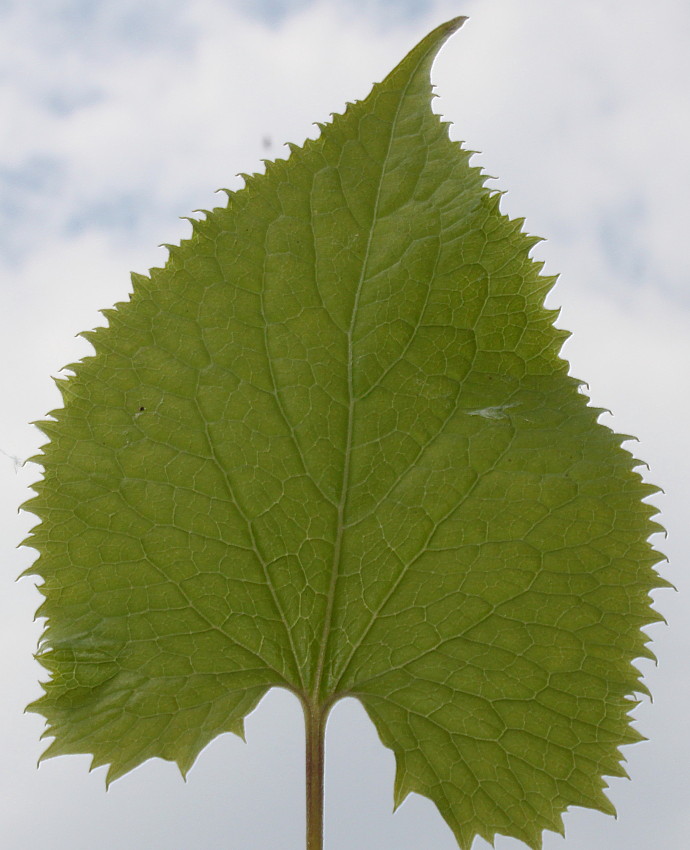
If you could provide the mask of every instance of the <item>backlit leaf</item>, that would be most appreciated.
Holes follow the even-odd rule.
[[[38,614],[48,619],[38,658],[51,675],[33,708],[47,718],[48,754],[91,753],[112,780],[153,756],[175,761],[185,773],[205,744],[224,731],[242,734],[244,719],[271,686],[288,688],[304,700],[328,706],[345,695],[359,698],[397,760],[396,803],[413,790],[432,799],[465,850],[476,835],[506,834],[539,848],[543,829],[562,830],[561,814],[569,804],[611,811],[602,776],[623,776],[619,746],[640,739],[627,717],[642,687],[633,660],[649,654],[641,627],[660,618],[650,608],[649,591],[664,584],[653,571],[651,486],[643,484],[620,437],[602,425],[558,353],[565,337],[542,302],[553,282],[528,255],[536,240],[500,212],[498,198],[431,108],[430,66],[439,46],[463,21],[457,18],[428,35],[365,100],[351,105],[285,161],[278,161],[194,225],[192,237],[171,250],[167,266],[133,278],[132,297],[105,313],[108,325],[86,335],[95,349],[61,385],[65,405],[40,426],[50,440],[39,459],[46,472],[29,507],[41,520],[30,537],[45,600]]]

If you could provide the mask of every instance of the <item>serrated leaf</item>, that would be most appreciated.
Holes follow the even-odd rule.
[[[65,405],[40,426],[50,439],[40,459],[46,474],[28,508],[41,519],[29,541],[41,554],[31,571],[42,577],[46,626],[38,658],[51,675],[33,708],[48,720],[49,754],[91,753],[111,781],[152,756],[173,760],[186,772],[203,746],[224,731],[242,734],[244,719],[271,686],[287,687],[307,703],[328,706],[345,695],[360,699],[397,761],[396,805],[412,790],[433,799],[464,850],[476,836],[512,835],[537,849],[544,829],[562,830],[561,814],[570,804],[611,811],[602,776],[623,776],[619,746],[641,739],[627,716],[642,686],[633,659],[649,654],[641,627],[660,618],[650,609],[649,590],[663,584],[652,568],[659,557],[647,542],[655,509],[642,501],[655,490],[643,484],[620,437],[601,425],[558,352],[565,337],[542,302],[552,282],[528,256],[535,240],[500,212],[498,198],[431,108],[430,67],[438,48],[464,21],[460,17],[436,29],[363,101],[354,104],[285,161],[278,161],[194,225],[192,238],[171,249],[166,267],[134,278],[131,299],[104,313],[109,325],[86,335],[95,349],[60,386]]]

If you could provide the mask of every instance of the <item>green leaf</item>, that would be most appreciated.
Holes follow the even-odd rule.
[[[641,627],[661,618],[650,608],[649,591],[664,584],[652,568],[659,558],[646,540],[658,527],[634,459],[598,417],[558,354],[565,336],[542,303],[553,282],[528,255],[536,241],[500,212],[498,198],[431,108],[430,66],[439,47],[464,21],[460,17],[431,32],[371,94],[322,127],[321,135],[267,168],[193,226],[192,238],[171,249],[166,267],[134,278],[130,300],[104,312],[109,325],[86,335],[95,349],[61,385],[65,405],[40,426],[50,440],[39,459],[46,472],[29,507],[41,520],[29,539],[40,555],[31,571],[43,579],[45,630],[38,658],[51,675],[33,709],[45,716],[52,741],[45,754],[92,753],[94,765],[109,764],[109,782],[152,756],[174,760],[185,773],[206,743],[223,732],[243,733],[243,720],[272,686],[290,689],[306,704],[327,708],[344,695],[359,698],[397,760],[396,805],[412,790],[432,799],[465,850],[476,836],[512,835],[537,849],[543,829],[562,830],[561,813],[572,804],[613,812],[602,776],[624,776],[618,746],[641,739],[627,716],[643,688],[633,659],[650,655]]]

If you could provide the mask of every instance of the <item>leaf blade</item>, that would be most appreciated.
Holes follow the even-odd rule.
[[[152,755],[175,760],[185,773],[204,744],[225,730],[242,734],[242,720],[272,685],[326,705],[345,695],[358,696],[396,757],[396,806],[412,790],[432,798],[464,849],[476,836],[511,835],[539,848],[543,829],[562,830],[561,811],[575,803],[611,812],[602,775],[623,775],[618,746],[640,739],[628,723],[633,694],[643,689],[632,660],[648,653],[640,627],[659,618],[649,607],[649,591],[664,584],[652,569],[658,557],[645,540],[656,528],[640,477],[620,438],[601,426],[558,354],[564,338],[542,300],[553,282],[528,255],[535,241],[499,211],[499,199],[430,107],[430,67],[436,52],[465,19],[456,18],[429,34],[363,102],[354,104],[284,162],[278,160],[194,226],[192,238],[171,250],[166,267],[135,278],[131,301],[107,312],[108,327],[88,334],[97,354],[73,366],[74,376],[61,386],[66,406],[43,426],[52,441],[44,451],[45,477],[29,507],[42,520],[34,533],[48,621],[39,658],[52,677],[32,709],[44,714],[55,739],[45,755],[87,751],[116,778]]]

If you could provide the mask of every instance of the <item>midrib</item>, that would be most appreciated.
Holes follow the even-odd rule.
[[[352,442],[354,427],[354,414],[356,401],[353,384],[353,337],[361,293],[366,279],[372,243],[377,224],[382,187],[387,174],[387,167],[394,140],[398,118],[409,88],[416,75],[417,70],[427,56],[424,55],[410,75],[403,89],[392,121],[388,146],[383,160],[375,198],[374,209],[362,265],[362,269],[355,294],[350,323],[347,333],[348,405],[347,429],[343,467],[343,476],[337,511],[337,525],[326,610],[317,665],[312,687],[311,699],[318,702],[322,699],[321,688],[335,606],[335,598],[339,572],[345,526],[345,510],[348,497],[351,468]]]

